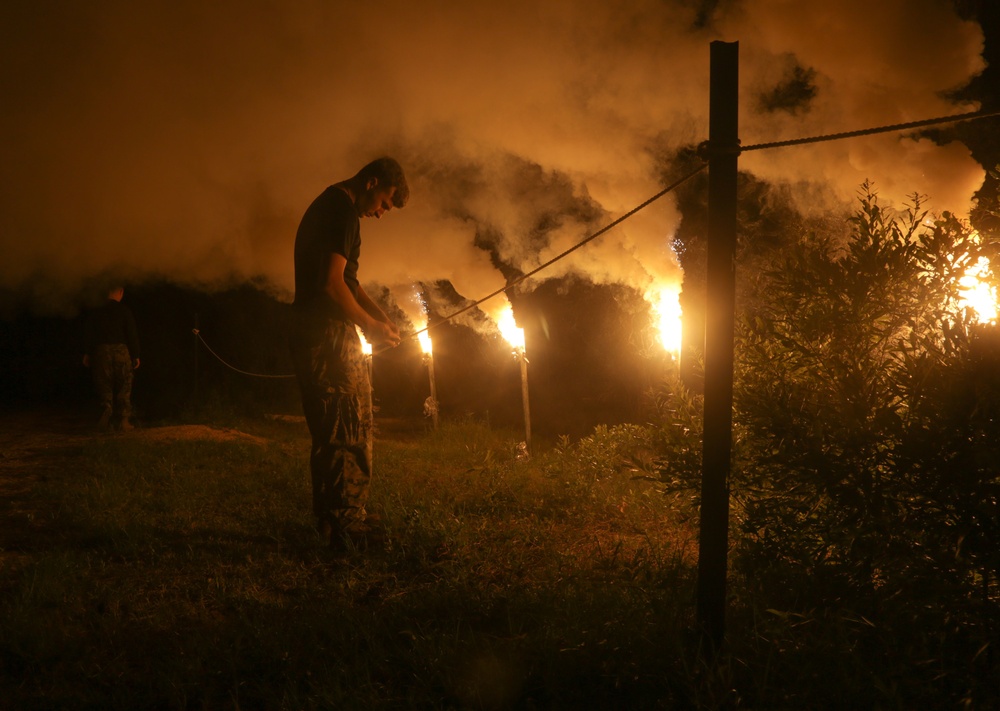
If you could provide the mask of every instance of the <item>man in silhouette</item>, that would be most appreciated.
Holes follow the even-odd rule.
[[[139,340],[135,321],[131,310],[121,302],[124,292],[124,287],[116,286],[109,290],[104,304],[87,315],[84,332],[85,350],[83,365],[90,368],[102,411],[98,423],[101,430],[106,431],[115,423],[122,432],[133,430],[131,399],[133,372],[140,364]]]
[[[369,376],[356,325],[374,346],[391,347],[400,344],[399,330],[363,289],[357,279],[361,244],[360,219],[371,217],[377,219],[394,208],[403,208],[410,194],[402,169],[394,159],[385,157],[369,163],[352,177],[328,187],[307,209],[297,230],[294,251],[295,291],[290,332],[290,344],[305,415],[312,441],[310,461],[314,511],[320,533],[337,549],[352,545],[361,548],[382,535],[377,520],[366,511],[372,472],[372,408]]]

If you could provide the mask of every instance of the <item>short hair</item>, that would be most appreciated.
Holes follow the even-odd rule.
[[[393,207],[400,208],[405,206],[409,196],[409,188],[402,168],[396,160],[390,157],[381,157],[369,163],[359,170],[355,177],[365,183],[371,178],[376,178],[381,186],[396,187],[393,197]]]

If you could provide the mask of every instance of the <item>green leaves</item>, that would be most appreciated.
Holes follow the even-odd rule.
[[[979,235],[949,213],[932,220],[915,195],[912,206],[899,215],[882,208],[870,186],[864,185],[847,242],[811,235],[786,248],[759,280],[740,327],[735,392],[739,469],[733,480],[734,495],[743,505],[741,527],[749,543],[746,561],[755,566],[794,562],[807,570],[820,566],[853,590],[905,586],[915,575],[935,575],[947,565],[956,579],[968,579],[976,569],[998,570],[996,504],[982,505],[997,485],[1000,433],[1000,384],[984,377],[984,367],[1000,368],[1000,349],[963,303],[959,280],[981,258],[997,255],[997,242]],[[959,536],[965,540],[961,563],[954,556]]]

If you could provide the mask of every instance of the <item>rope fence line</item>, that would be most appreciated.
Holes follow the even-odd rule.
[[[1000,109],[988,111],[977,111],[945,117],[934,118],[838,133],[780,141],[754,144],[743,147],[729,148],[722,151],[740,153],[745,152],[831,141],[897,131],[901,131],[937,125],[967,121],[1000,116]]]
[[[634,208],[566,250],[532,270],[518,277],[503,287],[439,320],[434,324],[408,335],[407,338],[429,331],[495,297],[512,289],[543,270],[617,226],[651,204],[677,188],[709,166],[707,162],[703,162],[693,170]]]
[[[493,298],[514,288],[533,276],[617,226],[694,177],[708,166],[708,157],[715,149],[722,153],[739,153],[832,141],[878,134],[981,119],[1000,116],[1000,109],[986,111],[977,111],[949,116],[881,126],[852,131],[742,146],[730,146],[713,149],[707,141],[698,146],[698,153],[704,162],[682,177],[631,210],[556,256],[500,288],[476,301],[470,303],[420,330],[407,334],[405,340],[412,339],[445,323]],[[266,378],[294,378],[294,375],[271,375],[248,372],[231,365],[214,352],[197,329],[193,329],[194,334],[212,355],[228,368],[247,376]],[[372,351],[373,356],[385,352],[387,347]]]
[[[221,363],[232,370],[241,374],[253,377],[276,379],[294,378],[295,374],[282,374],[278,375],[253,373],[238,368],[232,365],[219,356],[208,344],[203,337],[199,329],[195,328],[191,331],[211,354]]]

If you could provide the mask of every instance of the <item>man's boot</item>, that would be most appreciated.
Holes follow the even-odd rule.
[[[334,527],[330,540],[331,548],[342,551],[352,550],[362,552],[384,544],[386,539],[385,530],[378,515],[370,515],[363,521],[346,522]]]

